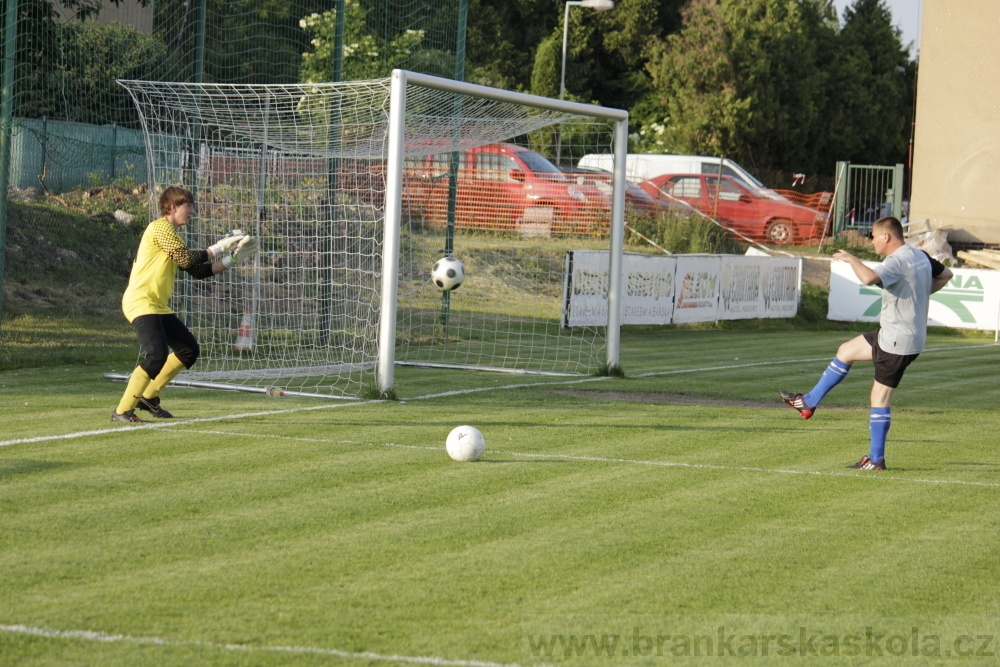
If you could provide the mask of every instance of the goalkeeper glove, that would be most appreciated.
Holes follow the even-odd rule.
[[[214,259],[218,259],[231,251],[237,246],[241,239],[247,236],[246,232],[240,229],[236,229],[226,234],[222,239],[209,247],[208,250]]]
[[[228,269],[241,263],[250,257],[258,251],[259,245],[256,239],[250,236],[243,236],[238,242],[236,246],[230,254],[225,256],[220,260],[227,270]]]

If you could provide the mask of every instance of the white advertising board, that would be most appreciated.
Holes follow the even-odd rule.
[[[677,295],[675,300],[674,323],[689,323],[711,321],[718,319],[719,287],[722,259],[718,256],[687,255],[689,256],[678,256],[676,274]]]
[[[955,276],[944,288],[931,296],[928,318],[928,325],[987,330],[995,330],[1000,320],[1000,272],[991,270],[967,269],[951,269]],[[847,263],[835,261],[831,263],[831,271],[828,319],[843,321],[878,321],[881,306],[881,289],[876,286],[869,287],[861,283]],[[875,262],[865,262],[869,266],[875,266]]]
[[[760,257],[746,256],[722,256],[719,312],[718,319],[729,320],[737,319],[794,317],[797,311],[800,293],[801,260],[796,258],[768,258],[763,262]]]
[[[608,301],[607,296],[609,281],[609,251],[569,251],[566,256],[566,277],[564,281],[564,297],[563,326],[575,327],[580,326],[607,326]]]
[[[674,286],[676,259],[672,256],[663,256],[626,254],[623,259],[624,275],[623,324],[670,324],[673,316],[675,291]]]
[[[627,253],[623,257],[622,325],[688,323],[728,319],[793,317],[797,311],[800,289],[801,262],[797,259],[785,258],[702,255],[654,255]],[[608,251],[573,251],[567,254],[563,322],[564,326],[602,326],[607,323]]]

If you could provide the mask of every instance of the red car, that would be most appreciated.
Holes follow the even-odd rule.
[[[755,240],[776,245],[801,243],[820,238],[826,226],[826,215],[820,211],[793,203],[776,193],[754,190],[735,177],[706,174],[662,174],[640,184],[643,189],[656,198],[685,202],[699,211],[738,232]]]
[[[507,143],[499,143],[474,148],[459,154],[456,202],[456,226],[463,228],[511,231],[532,229],[537,233],[569,233],[608,227],[610,222],[610,198],[594,185],[571,180],[542,155],[524,147]],[[447,219],[450,153],[407,159],[404,172],[404,208],[412,215],[434,225],[444,224]]]
[[[625,208],[626,222],[634,217],[653,216],[665,214],[685,214],[691,209],[682,203],[654,197],[633,182],[625,181]],[[613,174],[603,170],[574,167],[564,167],[563,171],[570,179],[574,179],[579,184],[588,184],[594,186],[610,199],[612,195],[613,181]]]

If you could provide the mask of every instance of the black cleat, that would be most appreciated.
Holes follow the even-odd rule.
[[[884,458],[878,461],[872,461],[868,456],[864,456],[861,460],[854,464],[847,466],[847,468],[852,469],[870,470],[879,471],[886,470],[886,463]]]
[[[810,407],[805,404],[802,394],[788,392],[779,390],[779,395],[782,401],[787,405],[797,410],[801,415],[803,419],[808,419],[812,417],[816,408],[815,406]]]
[[[138,423],[146,422],[134,414],[134,410],[130,410],[123,413],[119,413],[115,410],[112,411],[111,422]]]
[[[173,418],[172,414],[160,405],[160,398],[158,397],[150,398],[140,397],[138,401],[137,407],[142,410],[149,412],[153,417],[160,418]]]

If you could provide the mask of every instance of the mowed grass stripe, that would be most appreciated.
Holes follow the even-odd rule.
[[[400,577],[419,572],[420,588],[436,604],[452,609],[478,604],[481,594],[504,605],[503,592],[514,581],[525,587],[525,565],[538,576],[531,590],[560,606],[580,595],[580,604],[592,598],[591,582],[602,582],[627,563],[637,570],[653,567],[645,577],[614,577],[629,581],[596,596],[608,595],[609,606],[634,597],[635,602],[666,602],[648,589],[664,572],[664,560],[671,565],[671,597],[687,589],[690,603],[705,597],[696,582],[705,582],[706,568],[720,568],[715,577],[720,585],[748,574],[747,555],[763,544],[781,554],[786,533],[804,543],[796,548],[813,567],[858,556],[851,543],[831,553],[822,536],[846,530],[873,498],[825,496],[820,509],[808,522],[791,510],[801,500],[816,501],[811,490],[802,486],[744,484],[713,470],[692,480],[689,475],[665,488],[662,475],[650,473],[623,478],[621,466],[606,466],[611,475],[591,475],[592,464],[555,479],[556,489],[544,486],[523,500],[525,504],[555,497],[559,501],[539,511],[519,515],[518,507],[496,508],[492,494],[461,495],[446,479],[441,490],[455,503],[453,520],[438,526],[437,512],[400,510],[396,522],[356,525],[371,544],[342,549],[337,541],[308,550],[294,541],[282,545],[309,563],[314,557],[328,580],[340,563],[351,584],[349,598],[358,602],[359,611],[397,600]],[[295,590],[298,582],[273,571],[266,563],[283,552],[274,546],[251,550],[257,564],[227,577],[274,583],[264,591],[281,599],[283,589]],[[195,561],[173,571],[183,585],[185,577],[213,582],[226,579],[228,563]],[[469,557],[492,575],[455,583],[453,568]],[[460,531],[469,544],[441,550],[440,536],[453,528]],[[247,609],[204,609],[251,623]],[[365,565],[369,578],[359,578],[352,570],[356,558]],[[769,571],[766,560],[748,568],[759,577]],[[396,613],[392,624],[422,623]],[[233,589],[218,592],[221,601],[241,590],[237,582]],[[890,547],[894,539],[891,528],[878,542]],[[323,599],[336,592],[323,586],[315,592]],[[350,625],[350,617],[330,617],[328,621]],[[337,563],[321,560],[330,552],[338,554]],[[544,529],[531,529],[535,518],[543,520]],[[780,594],[772,589],[766,596],[755,590],[755,599]],[[563,567],[547,562],[557,553]],[[733,507],[746,507],[734,521]],[[140,586],[148,574],[165,575],[147,572],[135,582]],[[382,530],[391,530],[395,535],[383,539]],[[913,499],[894,495],[905,505]],[[169,617],[170,607],[158,610]],[[467,526],[477,527],[470,537]]]
[[[790,377],[782,366],[477,393],[430,400],[271,414],[12,447],[0,451],[0,504],[4,518],[0,623],[254,646],[330,647],[341,651],[518,663],[521,619],[536,613],[997,613],[996,487],[968,487],[967,482],[995,483],[998,467],[994,414],[967,399],[993,389],[996,369],[986,348],[963,369],[965,388],[944,392],[915,372],[935,356],[923,355],[908,372],[890,438],[888,476],[868,475],[842,469],[867,450],[867,375],[854,373],[829,397],[840,397],[806,423],[770,395]],[[215,648],[108,646],[66,639],[5,637],[0,662],[60,660],[88,664],[287,664],[266,655],[228,656]],[[458,423],[474,423],[487,434],[487,456],[478,464],[455,464],[444,455],[443,438]],[[247,397],[176,391],[180,405],[218,414],[246,413]],[[415,372],[414,397],[466,384],[467,374]],[[681,394],[760,404],[679,405],[632,400],[640,395],[657,401]],[[685,351],[650,339],[648,358]],[[68,387],[45,402],[56,406],[87,390]],[[793,376],[814,382],[824,362]],[[330,664],[311,657],[296,656],[294,664]],[[967,350],[960,350],[938,371],[945,373]],[[780,469],[822,474],[775,474]]]

